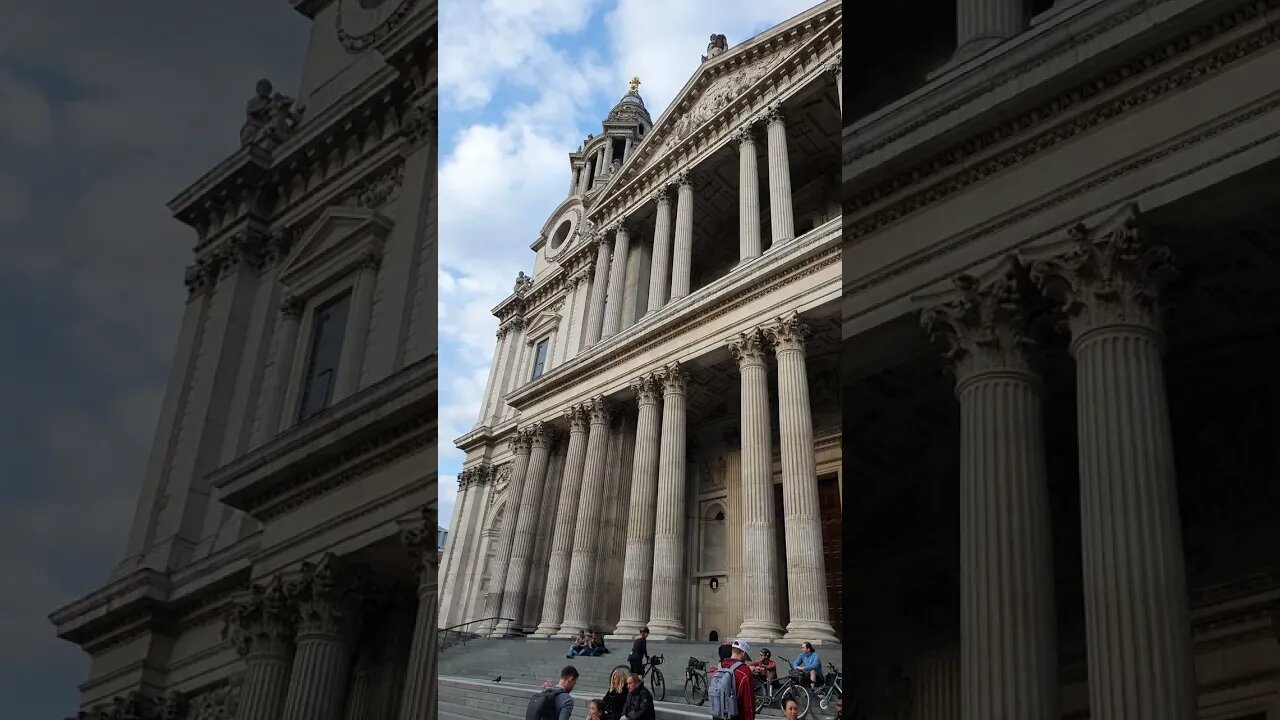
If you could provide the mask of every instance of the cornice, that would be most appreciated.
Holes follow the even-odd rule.
[[[48,618],[57,628],[58,637],[78,644],[82,644],[118,626],[123,619],[161,606],[169,597],[172,587],[164,573],[150,568],[144,568],[117,580],[83,598],[53,612]]]
[[[327,5],[335,0],[290,0],[294,10],[310,19],[314,19],[315,15]]]
[[[454,440],[455,446],[467,453],[490,444],[500,444],[513,432],[517,429],[518,418],[511,418],[494,426],[482,425],[476,427],[467,433]]]
[[[383,37],[375,46],[378,52],[392,64],[401,65],[407,57],[434,57],[438,50],[437,46],[438,4],[437,0],[420,0],[418,3],[419,11],[412,14]]]

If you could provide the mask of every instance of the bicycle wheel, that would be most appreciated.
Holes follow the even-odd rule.
[[[651,691],[656,701],[661,701],[665,699],[665,690],[666,692],[665,680],[661,672],[655,667],[652,671],[651,682]]]
[[[816,702],[813,705],[815,712],[819,717],[828,718],[835,718],[837,713],[837,700],[839,696],[837,692],[833,688],[827,687],[821,692],[816,694],[814,698]]]
[[[695,672],[691,674],[685,684],[684,691],[685,695],[684,699],[687,704],[701,706],[707,699],[708,695],[706,687],[701,674]]]
[[[769,693],[766,684],[760,680],[756,680],[754,684],[755,712],[759,713],[764,708],[769,701]]]

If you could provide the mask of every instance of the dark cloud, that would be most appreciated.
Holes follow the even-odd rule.
[[[0,567],[9,579],[0,593],[0,691],[7,717],[58,718],[74,714],[88,661],[77,647],[56,639],[46,614],[98,587],[120,559],[167,375],[184,299],[181,279],[195,234],[169,218],[165,203],[236,148],[244,104],[259,77],[269,77],[284,91],[299,85],[309,26],[284,0],[228,0],[172,3],[131,0],[116,3],[0,0],[0,244],[0,304],[0,433]]]

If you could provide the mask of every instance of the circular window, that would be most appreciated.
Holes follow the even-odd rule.
[[[569,234],[571,226],[571,221],[566,218],[558,227],[554,233],[550,241],[550,249],[555,250],[562,246]]]

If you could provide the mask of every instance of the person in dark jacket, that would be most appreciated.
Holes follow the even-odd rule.
[[[526,720],[570,720],[574,705],[573,699],[571,695],[580,673],[574,666],[570,665],[563,668],[560,675],[558,684],[547,689],[532,699],[526,713]],[[549,694],[551,698],[549,703],[543,702]]]
[[[656,720],[654,705],[651,692],[645,687],[640,674],[632,674],[627,681],[628,694],[625,702],[623,714],[620,720]]]
[[[608,720],[620,720],[623,714],[628,693],[626,682],[628,676],[626,672],[619,668],[612,673],[610,680],[610,688],[601,701],[603,719]]]
[[[632,672],[637,675],[644,672],[643,664],[644,660],[648,658],[647,645],[647,639],[649,635],[649,629],[644,626],[634,640],[631,651],[627,658]]]

